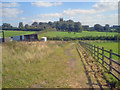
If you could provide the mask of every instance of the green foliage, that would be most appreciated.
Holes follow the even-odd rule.
[[[95,26],[94,24],[94,29],[97,31],[104,31],[104,29],[100,24],[96,24]]]
[[[23,23],[24,22],[20,22],[18,28],[23,29],[24,28]]]
[[[11,25],[7,23],[3,23],[2,28],[9,29],[13,28],[12,27]]]

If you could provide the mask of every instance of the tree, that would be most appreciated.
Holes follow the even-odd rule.
[[[95,24],[94,27],[95,30],[100,32],[101,30],[101,32],[105,30],[104,29],[100,24]]]
[[[109,24],[106,24],[104,28],[104,31],[106,32],[106,36],[108,33],[107,33],[110,29]]]
[[[76,22],[75,24],[74,22],[74,28],[75,32],[82,32],[82,27],[80,22]]]
[[[61,30],[61,23],[59,22],[56,23],[56,28],[57,30]]]
[[[72,24],[70,23],[68,27],[68,32],[74,31],[74,24]]]
[[[25,29],[30,29],[31,27],[27,24],[25,24]]]
[[[39,21],[39,25],[42,25],[44,23],[40,22]]]
[[[33,25],[38,25],[38,23],[37,22],[33,22],[32,25],[35,26]]]
[[[52,26],[52,22],[49,21],[48,24],[50,26]]]
[[[107,32],[110,30],[109,24],[106,24],[104,28],[104,31]]]
[[[24,22],[19,22],[19,26],[18,27],[19,29],[23,29],[24,28],[23,23]]]
[[[2,28],[3,29],[11,29],[13,27],[11,25],[7,23],[3,23]]]
[[[83,25],[82,27],[84,31],[89,31],[90,30],[89,25]]]
[[[64,31],[68,30],[68,24],[64,22],[61,27],[61,30],[63,31],[66,30]]]

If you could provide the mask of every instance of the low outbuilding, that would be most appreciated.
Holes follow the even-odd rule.
[[[47,37],[42,37],[40,41],[42,41],[46,42],[47,41]]]
[[[37,34],[31,34],[27,35],[15,36],[11,37],[13,41],[37,41],[38,39],[38,38]]]
[[[38,39],[38,35],[36,34],[30,34],[28,35],[24,35],[24,41],[37,41]]]
[[[13,41],[24,41],[24,35],[20,35],[22,36],[15,36],[11,37]]]

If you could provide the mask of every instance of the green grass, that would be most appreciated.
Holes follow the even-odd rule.
[[[101,47],[99,48],[105,47],[103,48],[109,51],[111,48],[113,51],[113,52],[118,54],[118,50],[119,50],[118,46],[118,42],[92,42],[91,44],[98,46]]]
[[[5,38],[6,37],[10,37],[14,36],[25,35],[29,34],[38,33],[34,31],[4,31]],[[2,37],[2,34],[1,35]]]
[[[92,41],[88,41],[89,43],[100,47],[101,49],[103,46],[105,50],[110,51],[111,48],[112,52],[118,54],[118,53],[120,50],[120,48],[118,48],[118,42],[116,42],[110,41],[112,42],[108,41],[103,42],[105,41],[93,41],[95,42]],[[117,62],[119,58],[117,56],[113,55],[112,54],[112,58],[116,60]],[[103,53],[108,57],[109,57],[109,53],[105,52]],[[102,50],[100,50],[100,53],[102,53]],[[97,49],[96,48],[96,50],[97,50]]]
[[[45,36],[54,37],[58,36],[59,37],[79,37],[92,36],[106,36],[106,32],[97,32],[93,31],[93,32],[84,31],[80,33],[75,33],[74,35],[74,32],[68,33],[69,32],[64,32],[56,31],[54,32],[50,32],[44,33],[38,36],[40,37]],[[113,32],[109,32],[108,35],[109,36],[113,36],[117,34],[118,33]]]
[[[75,44],[71,44],[71,42],[63,42],[55,41],[57,42],[51,41],[47,41],[49,42],[15,42],[3,43],[2,47],[3,51],[2,53],[3,65],[2,83],[3,88],[25,88],[32,87],[35,85],[39,85],[43,87],[43,88],[46,87],[51,88],[49,87],[61,88],[65,88],[76,87],[76,82],[78,86],[80,81],[82,83],[83,83],[87,84],[83,81],[88,81],[84,78],[83,78],[85,75],[82,64],[80,61],[78,54],[75,48]],[[70,51],[70,52],[74,54],[73,56],[66,55],[66,50],[71,49],[69,48],[74,47],[74,49]],[[71,61],[71,58],[75,58],[76,60]],[[72,63],[76,64],[74,65],[76,66],[72,67]]]

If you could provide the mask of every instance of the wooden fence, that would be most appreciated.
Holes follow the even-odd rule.
[[[120,55],[117,54],[112,52],[111,48],[110,51],[104,49],[104,47],[100,48],[97,46],[90,44],[89,44],[85,42],[79,41],[80,45],[90,52],[94,59],[96,59],[108,72],[109,70],[109,74],[110,72],[116,79],[120,81],[120,71],[119,73],[120,69],[119,71],[120,67],[120,62],[119,64],[120,60]],[[115,60],[114,58],[114,61],[112,55],[113,57],[113,55],[117,57],[117,59]],[[118,62],[116,61],[118,59]]]

